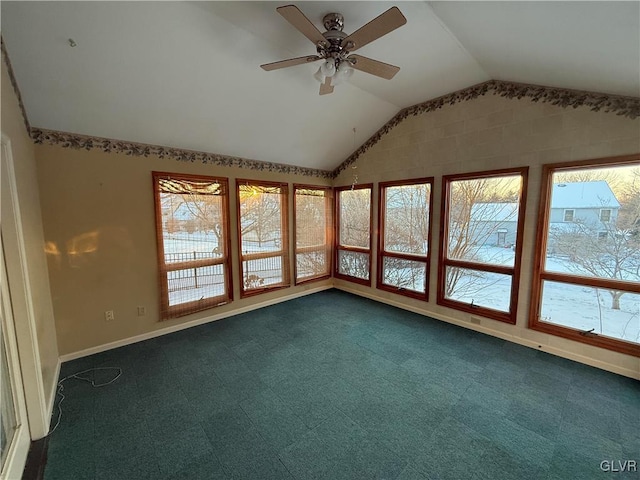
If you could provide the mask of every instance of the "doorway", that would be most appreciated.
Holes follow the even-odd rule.
[[[13,316],[13,311],[7,278],[5,263],[4,245],[0,238],[1,251],[0,258],[0,402],[0,479],[12,479],[21,478],[30,444],[30,439],[20,367],[17,348]]]

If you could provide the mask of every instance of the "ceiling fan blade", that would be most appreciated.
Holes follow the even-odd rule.
[[[324,83],[321,84],[319,94],[322,95],[333,93],[334,89],[334,88],[331,84],[331,77],[326,77]]]
[[[388,80],[392,79],[400,69],[399,67],[375,60],[370,58],[355,54],[348,56],[348,59],[354,59],[356,63],[352,63],[353,68]]]
[[[349,52],[354,51],[375,40],[406,24],[407,20],[397,7],[393,7],[388,10],[371,21],[350,35],[343,39],[342,44]],[[354,44],[353,49],[347,46],[350,41]]]
[[[268,71],[289,67],[301,64],[314,62],[322,58],[314,54],[313,56],[298,57],[280,61],[261,65],[261,68]]]
[[[316,45],[320,42],[322,43],[326,43],[326,39],[316,27],[295,5],[287,5],[276,8],[276,10],[292,25]]]

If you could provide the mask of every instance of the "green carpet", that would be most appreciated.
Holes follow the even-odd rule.
[[[329,290],[238,316],[63,364],[61,377],[92,367],[115,366],[123,368],[123,375],[111,385],[99,389],[77,380],[66,381],[63,421],[50,439],[45,480],[230,479],[387,479],[391,480],[442,479],[541,479],[640,478],[637,472],[602,472],[600,462],[634,460],[640,464],[640,382],[335,290]]]

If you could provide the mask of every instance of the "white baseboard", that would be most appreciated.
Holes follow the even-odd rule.
[[[343,285],[325,285],[266,301],[239,308],[235,310],[172,326],[72,353],[60,356],[57,368],[58,375],[61,363],[157,337],[258,309],[329,289],[334,288],[422,315],[428,316],[433,318],[496,337],[531,348],[618,374],[640,380],[640,372],[622,367],[547,345],[542,346],[538,343],[480,325],[473,324],[445,315],[386,298],[367,292],[356,290]],[[54,406],[56,382],[49,400],[48,410],[50,416]]]
[[[379,296],[368,292],[356,290],[343,285],[334,285],[334,288],[376,301],[439,320],[496,337],[531,348],[538,350],[581,363],[624,376],[640,380],[640,372],[622,367],[547,345],[541,345],[538,343],[483,326],[470,323],[439,313],[432,312],[426,309],[419,308],[397,301],[385,298]]]
[[[59,356],[59,362],[65,362],[88,356],[154,338],[197,326],[226,318],[255,310],[290,300],[333,288],[333,285],[323,285],[323,286],[312,288],[274,299],[246,306],[230,311],[206,317],[196,320],[164,328],[127,338],[75,352]]]

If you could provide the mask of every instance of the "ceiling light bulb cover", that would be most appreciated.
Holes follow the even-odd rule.
[[[353,74],[354,70],[348,63],[344,62],[340,64],[336,73],[332,78],[331,85],[333,86],[338,85],[345,82],[349,80],[349,79]]]
[[[325,76],[322,72],[322,68],[320,67],[314,75],[314,77],[318,82],[322,84],[325,80]]]
[[[332,77],[336,72],[336,68],[335,63],[333,59],[327,59],[327,61],[322,64],[320,68],[320,69],[322,73],[325,77]]]

